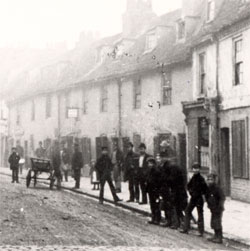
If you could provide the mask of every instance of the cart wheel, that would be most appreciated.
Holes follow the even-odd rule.
[[[26,187],[28,188],[30,184],[31,180],[31,171],[30,169],[26,177]]]

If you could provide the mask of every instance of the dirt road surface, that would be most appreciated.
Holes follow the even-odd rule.
[[[164,250],[170,249],[172,250],[191,249],[229,250],[233,248],[227,243],[223,245],[217,245],[209,243],[205,238],[201,238],[192,234],[187,235],[183,235],[176,231],[146,224],[147,218],[129,211],[124,210],[108,204],[100,205],[95,200],[69,192],[64,191],[50,190],[48,188],[38,184],[37,188],[31,188],[27,189],[23,180],[18,184],[11,184],[9,176],[0,175],[0,250],[99,250]]]

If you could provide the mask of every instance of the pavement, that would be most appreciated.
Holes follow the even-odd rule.
[[[234,200],[227,198],[225,204],[225,210],[223,216],[223,226],[224,238],[231,240],[250,246],[250,226],[249,222],[250,204]],[[136,203],[129,203],[125,202],[129,199],[128,183],[122,183],[122,193],[117,194],[124,201],[118,204],[124,208],[149,216],[150,214],[150,209],[149,205],[139,205]],[[81,177],[81,188],[77,192],[90,196],[94,198],[98,198],[99,192],[92,190],[93,186],[90,182],[90,178],[86,177]],[[210,227],[210,212],[206,205],[204,207],[205,231],[209,233],[213,233],[213,231]],[[104,195],[106,201],[113,203],[112,195],[108,186],[106,183]],[[70,177],[68,182],[62,182],[62,187],[68,189],[72,189],[75,183],[73,178]],[[0,173],[3,174],[10,175],[11,173],[10,169],[6,168],[0,167]],[[28,171],[24,170],[22,176],[20,177],[25,178]],[[197,217],[196,210],[193,216]]]

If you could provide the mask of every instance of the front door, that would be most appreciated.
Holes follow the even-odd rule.
[[[221,131],[221,155],[220,160],[221,158],[221,163],[219,172],[220,184],[226,196],[230,196],[230,187],[231,181],[230,162],[230,155],[229,136],[230,138],[229,128],[222,128]]]

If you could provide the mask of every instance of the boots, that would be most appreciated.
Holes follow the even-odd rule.
[[[218,229],[220,230],[214,230],[215,232],[214,236],[212,238],[208,238],[208,242],[209,241],[216,243],[221,244],[223,243],[223,236],[222,229]]]

